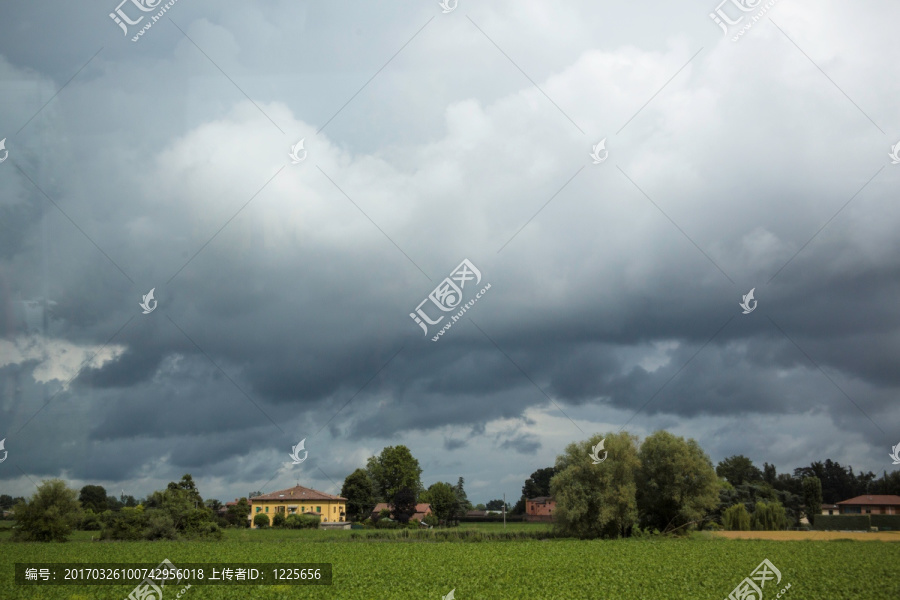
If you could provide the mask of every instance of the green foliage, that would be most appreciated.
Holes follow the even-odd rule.
[[[321,519],[316,515],[306,513],[308,514],[296,514],[288,515],[284,521],[283,527],[287,529],[314,529],[318,528]]]
[[[358,521],[368,517],[377,503],[377,499],[374,484],[366,470],[362,469],[357,469],[345,479],[341,492],[341,496],[347,499],[346,507],[347,520]]]
[[[504,507],[503,499],[495,499],[489,501],[486,505],[485,509],[488,510],[498,511],[502,511]],[[508,507],[506,511],[509,511]]]
[[[556,502],[555,516],[558,530],[563,534],[581,538],[612,537],[627,536],[638,517],[636,499],[636,475],[639,465],[636,437],[623,432],[618,434],[596,435],[587,440],[569,445],[564,454],[557,458],[556,469],[557,473],[551,480],[550,491]],[[599,443],[604,437],[609,459],[595,466],[590,457],[592,447]]]
[[[735,531],[750,531],[750,516],[743,502],[732,506],[725,510],[723,514],[723,525],[726,530]]]
[[[436,515],[432,513],[425,516],[422,521],[426,525],[433,527],[439,525],[439,520]]]
[[[763,473],[756,467],[755,467],[750,459],[742,455],[736,455],[727,458],[719,462],[715,469],[717,476],[725,478],[732,486],[738,486],[746,482],[763,481]]]
[[[816,477],[812,476],[802,478],[803,504],[803,509],[811,525],[815,526],[815,519],[820,515],[822,502],[823,498],[821,481]]]
[[[284,513],[276,512],[272,519],[272,527],[283,527],[285,523],[286,519]]]
[[[66,540],[74,528],[81,522],[82,514],[76,490],[68,488],[62,480],[54,479],[42,482],[35,493],[29,500],[17,503],[14,507],[14,514],[17,524],[13,536],[15,541],[35,541],[42,542],[57,541],[62,542]]]
[[[661,429],[645,439],[639,451],[640,467],[637,478],[637,503],[643,525],[655,527],[666,533],[703,520],[709,512],[716,508],[719,498],[719,486],[711,461],[695,440],[675,436]]]
[[[880,600],[897,598],[896,570],[898,547],[891,543],[693,540],[659,538],[587,541],[555,538],[546,531],[543,535],[547,542],[535,541],[540,534],[520,531],[503,534],[501,525],[492,531],[451,529],[379,531],[229,530],[222,542],[142,541],[110,544],[90,543],[90,534],[76,533],[67,544],[20,544],[0,551],[0,599],[123,600],[135,585],[43,585],[30,588],[14,584],[15,563],[62,563],[159,562],[167,556],[179,568],[184,563],[333,563],[334,590],[295,586],[193,586],[181,599],[235,599],[339,597],[343,600],[440,598],[456,587],[456,598],[486,598],[501,600],[584,598],[627,600],[688,600],[725,598],[765,557],[772,561],[784,577],[781,585],[766,584],[764,600],[772,600],[787,582],[795,584],[781,600],[810,600],[829,599]],[[174,598],[181,588],[166,586],[163,599]]]
[[[460,512],[464,514],[466,511],[472,510],[472,506],[467,497],[467,495],[464,489],[464,478],[460,476],[456,485],[453,489],[458,501]]]
[[[870,519],[870,526],[878,527],[879,531],[896,531],[900,530],[900,515],[873,514],[869,515]]]
[[[100,516],[90,509],[86,509],[83,514],[79,528],[79,529],[87,531],[99,531],[102,527],[102,523],[100,519]]]
[[[379,456],[370,457],[367,461],[366,471],[374,484],[375,491],[383,502],[391,502],[392,499],[401,488],[411,488],[417,496],[422,489],[420,478],[422,470],[418,461],[412,455],[409,449],[403,445],[384,448]]]
[[[101,539],[124,540],[139,540],[144,538],[144,534],[148,521],[147,511],[142,504],[134,508],[126,507],[117,512],[109,510],[103,512],[100,516],[102,526]]]
[[[266,528],[270,526],[270,521],[268,515],[264,513],[259,513],[254,516],[253,521],[254,526],[258,528]]]
[[[448,523],[458,518],[461,512],[459,500],[452,485],[446,482],[436,482],[429,487],[427,491],[423,493],[422,501],[431,504],[432,513],[439,523]]]
[[[244,528],[249,526],[249,522],[248,518],[251,511],[251,507],[246,497],[241,497],[236,505],[227,506],[225,518],[229,525],[236,527]]]
[[[787,521],[784,508],[781,504],[774,502],[769,503],[765,502],[757,502],[751,518],[751,529],[758,531],[773,531],[786,529],[787,525]]]
[[[79,500],[83,509],[92,511],[98,514],[110,508],[107,504],[107,492],[103,486],[95,485],[84,485],[80,491]]]
[[[392,512],[392,517],[399,522],[404,524],[408,523],[413,514],[416,512],[416,494],[411,488],[400,488],[391,500]]]
[[[174,540],[178,538],[174,523],[171,517],[163,511],[156,509],[151,509],[147,514],[146,524],[143,531],[144,538],[149,540],[166,539]]]
[[[854,531],[868,531],[871,524],[869,515],[818,515],[813,529],[817,530]]]
[[[375,529],[397,529],[400,527],[400,523],[397,522],[388,518],[383,518],[378,520],[375,524]]]

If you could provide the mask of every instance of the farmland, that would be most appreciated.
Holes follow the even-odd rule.
[[[570,539],[469,542],[432,542],[398,538],[365,540],[348,531],[230,530],[221,542],[90,542],[91,532],[77,532],[69,542],[60,544],[11,543],[5,530],[0,533],[0,598],[124,599],[134,585],[18,587],[13,582],[14,562],[159,562],[168,557],[175,565],[192,562],[332,562],[335,583],[332,587],[272,586],[193,586],[183,594],[183,600],[223,598],[338,598],[351,600],[440,598],[454,588],[457,600],[577,598],[631,600],[652,598],[721,600],[766,557],[783,573],[782,585],[792,584],[783,598],[790,600],[880,600],[897,597],[900,587],[900,544],[879,542],[732,540],[700,535],[689,539],[640,539],[580,541]],[[496,525],[465,527],[497,532]],[[775,597],[767,588],[765,598]]]

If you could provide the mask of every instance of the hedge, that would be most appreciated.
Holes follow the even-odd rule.
[[[478,517],[461,516],[455,520],[462,523],[502,522],[504,521],[502,515],[490,515],[492,516]],[[512,516],[507,513],[506,521],[507,523],[516,522],[524,522],[526,518],[522,515]]]
[[[871,526],[878,527],[880,531],[885,530],[900,530],[900,515],[871,514],[870,517]]]
[[[814,530],[830,530],[845,531],[850,530],[867,531],[872,527],[876,527],[880,530],[900,530],[900,515],[893,515],[874,514],[870,515],[815,515]]]

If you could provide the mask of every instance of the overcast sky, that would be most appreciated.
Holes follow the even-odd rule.
[[[716,2],[460,2],[446,14],[437,1],[311,3],[178,0],[135,41],[131,40],[165,5],[142,12],[133,0],[120,5],[127,33],[111,17],[118,0],[4,4],[0,11],[0,139],[0,270],[0,436],[9,455],[0,465],[0,490],[28,496],[40,480],[60,476],[77,488],[89,483],[141,497],[190,472],[204,496],[223,499],[302,485],[337,494],[344,478],[387,445],[405,444],[420,461],[424,485],[465,477],[469,500],[517,499],[525,477],[552,463],[568,443],[624,428],[642,438],[660,428],[697,440],[715,462],[735,453],[776,464],[780,473],[827,457],[866,471],[891,470],[890,446],[900,443],[900,234],[900,167],[888,156],[900,139],[900,64],[896,59],[897,3],[779,0],[769,7],[757,0],[730,0],[719,9],[732,22],[727,34],[711,18]],[[463,297],[444,282],[465,259],[478,271],[452,281]],[[306,461],[292,465],[291,448],[305,438]],[[466,302],[470,307],[435,341],[431,341]],[[138,305],[153,288],[152,313]],[[436,325],[413,320],[417,307]]]

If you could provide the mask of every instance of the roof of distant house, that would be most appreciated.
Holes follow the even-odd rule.
[[[250,504],[256,501],[277,500],[316,501],[330,500],[347,501],[347,499],[342,497],[329,494],[298,485],[291,488],[257,496],[249,500]]]
[[[543,503],[551,502],[555,500],[551,497],[549,496],[542,496],[527,500],[530,502]]]
[[[416,506],[416,512],[410,517],[421,520],[429,513],[431,512],[431,505],[428,503],[418,503]],[[387,510],[392,511],[392,506],[388,503],[377,503],[372,512],[373,514],[377,514],[386,509]]]
[[[896,495],[862,495],[851,499],[842,501],[837,503],[839,505],[900,505],[900,496]]]
[[[835,504],[822,504],[821,507],[823,509],[832,509],[837,508],[837,505]]]

